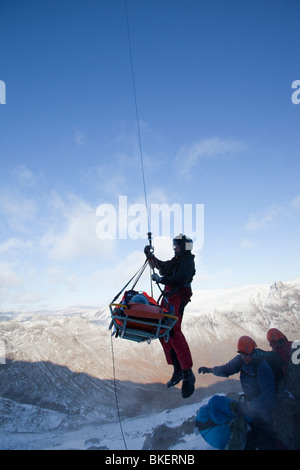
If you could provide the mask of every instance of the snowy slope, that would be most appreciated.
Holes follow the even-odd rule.
[[[122,420],[123,437],[119,423],[114,421],[103,424],[92,423],[84,426],[77,425],[74,429],[65,429],[61,426],[57,426],[54,430],[41,429],[29,430],[21,427],[17,430],[6,430],[4,426],[0,431],[0,449],[29,449],[70,450],[74,449],[79,450],[97,449],[110,450],[137,450],[146,449],[145,443],[153,443],[152,449],[191,450],[213,449],[199,436],[194,434],[192,422],[200,404],[181,406],[175,409]],[[24,405],[17,410],[19,420],[26,425],[26,419],[34,419],[35,412],[30,405]],[[44,411],[44,423],[60,424],[58,414]],[[158,444],[157,434],[161,437],[160,430],[166,435],[166,429],[170,431],[163,443],[165,448]],[[190,420],[189,430],[182,424]],[[203,404],[208,401],[204,399]],[[159,441],[162,445],[161,438]]]
[[[185,330],[190,336],[190,340],[193,348],[200,337],[204,347],[198,346],[198,354],[209,345],[213,362],[232,355],[235,350],[238,337],[244,334],[252,336],[260,347],[270,349],[266,339],[267,330],[272,327],[280,328],[290,340],[297,340],[300,336],[300,279],[287,282],[277,282],[270,286],[266,285],[258,285],[215,291],[199,291],[194,294],[191,305],[187,308],[189,313],[185,319]],[[219,354],[221,349],[223,353]]]
[[[171,371],[165,363],[159,342],[155,341],[150,344],[137,344],[111,337],[107,329],[109,317],[107,308],[75,307],[69,310],[49,312],[0,313],[0,340],[5,341],[6,363],[0,366],[0,447],[4,449],[11,448],[97,448],[124,449],[124,443],[120,431],[116,407],[115,384],[128,449],[140,449],[154,442],[161,434],[171,436],[164,442],[165,448],[188,449],[206,448],[204,443],[192,433],[193,419],[201,401],[208,398],[211,394],[239,390],[238,380],[227,381],[211,376],[197,376],[196,393],[186,401],[182,400],[179,386],[169,391],[164,385]],[[216,365],[228,360],[235,354],[237,338],[242,334],[250,334],[256,339],[258,346],[268,348],[265,338],[268,327],[279,327],[292,340],[300,339],[300,280],[288,282],[278,282],[271,286],[255,286],[217,291],[195,291],[192,303],[185,309],[184,330],[192,351],[195,371],[200,365]],[[113,356],[114,358],[116,385],[113,380]]]

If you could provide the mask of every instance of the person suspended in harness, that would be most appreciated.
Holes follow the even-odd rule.
[[[166,385],[169,388],[174,386],[182,380],[182,386],[181,391],[183,399],[191,396],[195,388],[195,377],[192,370],[193,362],[189,346],[183,333],[181,327],[184,310],[191,298],[192,294],[191,283],[195,274],[195,267],[194,256],[191,252],[193,245],[192,240],[184,235],[181,234],[173,239],[174,257],[168,261],[162,261],[155,257],[149,246],[146,246],[144,251],[151,267],[158,269],[160,274],[156,273],[152,274],[152,279],[156,282],[164,285],[164,286],[162,306],[166,307],[166,298],[168,303],[174,307],[174,313],[178,319],[170,334],[169,342],[160,339],[165,355],[167,363],[173,366],[174,370],[171,378]]]
[[[272,411],[274,408],[276,400],[276,385],[275,376],[271,366],[266,358],[265,351],[258,348],[255,341],[250,336],[243,336],[239,338],[237,346],[238,354],[226,364],[210,368],[202,366],[198,370],[199,374],[211,373],[217,376],[226,377],[239,373],[241,385],[244,395],[244,401],[234,403],[232,409],[236,413],[244,416],[251,429],[247,434],[247,440],[246,449],[261,448],[277,448],[277,443],[272,431]]]

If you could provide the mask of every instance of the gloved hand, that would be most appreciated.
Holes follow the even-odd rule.
[[[198,370],[198,372],[199,374],[204,373],[202,374],[208,373],[212,373],[212,371],[213,373],[212,368],[204,367],[205,366],[201,367]]]
[[[151,259],[153,256],[153,248],[152,248],[148,245],[146,245],[144,249],[144,253],[145,253],[147,259]]]
[[[158,283],[161,282],[162,279],[163,278],[156,273],[153,273],[155,274],[152,274],[151,279],[152,277],[152,280]]]

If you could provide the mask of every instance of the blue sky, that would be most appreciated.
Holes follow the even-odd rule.
[[[213,289],[299,278],[300,189],[299,184],[299,142],[300,106],[292,103],[292,83],[300,78],[299,46],[300,40],[300,2],[294,0],[127,0],[134,73],[148,204],[204,205],[204,245],[195,251],[197,272],[193,289]],[[6,84],[6,104],[0,104],[0,312],[8,309],[23,310],[80,305],[105,305],[143,262],[145,239],[118,239],[100,240],[96,232],[100,218],[95,215],[99,205],[110,204],[118,214],[120,196],[126,196],[129,205],[144,204],[144,196],[124,0],[0,0],[0,79]],[[164,260],[172,256],[171,241],[154,232],[156,254]],[[148,275],[141,287],[149,290]]]

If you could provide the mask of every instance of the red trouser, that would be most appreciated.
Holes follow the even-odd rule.
[[[182,370],[191,368],[193,364],[190,350],[188,344],[184,335],[181,330],[182,316],[184,308],[188,302],[183,299],[177,294],[172,294],[168,299],[169,303],[174,306],[174,312],[178,319],[176,323],[172,329],[170,335],[168,342],[165,342],[164,339],[160,339],[166,357],[167,363],[171,365],[172,363],[171,351],[174,350],[176,354]]]

